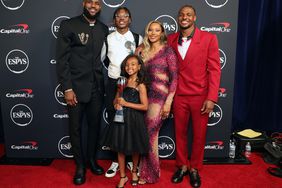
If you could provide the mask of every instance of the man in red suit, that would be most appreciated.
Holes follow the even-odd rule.
[[[178,23],[180,27],[180,32],[169,35],[168,40],[169,45],[173,47],[178,55],[179,65],[179,70],[178,85],[174,99],[173,109],[176,140],[176,164],[178,168],[171,180],[174,183],[180,183],[185,175],[190,175],[190,183],[192,187],[200,187],[201,183],[199,171],[201,169],[204,155],[204,149],[206,138],[206,133],[209,114],[213,109],[216,102],[217,102],[221,71],[220,66],[218,42],[216,35],[199,30],[195,25],[196,17],[196,10],[190,5],[183,5],[178,12]],[[192,120],[192,132],[193,136],[190,160],[188,160],[188,127],[190,117]]]

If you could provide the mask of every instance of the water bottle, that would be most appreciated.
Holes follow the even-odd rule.
[[[245,155],[246,157],[250,157],[251,153],[251,146],[250,142],[247,142],[245,146]]]
[[[235,154],[236,146],[233,140],[232,142],[230,139],[230,145],[229,154],[229,158],[235,159],[233,158],[235,158]]]

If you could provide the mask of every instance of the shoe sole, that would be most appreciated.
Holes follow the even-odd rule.
[[[109,174],[105,173],[105,177],[110,178],[114,177],[116,174],[117,173]],[[116,171],[117,172],[119,169]]]

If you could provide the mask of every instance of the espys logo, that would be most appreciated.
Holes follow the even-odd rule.
[[[159,144],[158,143],[159,157],[162,158],[166,158],[172,155],[175,150],[175,145],[174,140],[167,136],[161,136],[158,138]]]
[[[56,18],[52,23],[51,27],[51,31],[54,37],[57,38],[57,35],[59,31],[61,21],[69,19],[71,17],[65,16],[60,16]]]
[[[17,104],[11,109],[10,113],[10,117],[11,119],[16,125],[21,126],[25,126],[29,125],[32,121],[33,119],[33,115],[32,111],[27,105],[23,104]]]
[[[176,21],[172,16],[168,15],[162,15],[158,17],[154,20],[160,21],[162,23],[165,30],[166,34],[176,33],[178,29],[178,25]]]
[[[218,97],[222,98],[226,98],[227,94],[227,92],[225,88],[219,88],[218,95]]]
[[[108,122],[108,115],[106,107],[103,111],[103,118],[106,124],[110,124]]]
[[[21,8],[25,1],[26,0],[1,0],[2,5],[6,8],[10,10],[16,10],[20,8]]]
[[[28,24],[21,23],[23,24],[19,24],[13,25],[8,28],[0,29],[0,33],[3,34],[28,34],[30,32]]]
[[[209,24],[212,26],[208,27],[202,26],[201,29],[203,31],[212,32],[216,32],[227,33],[231,32],[231,29],[228,27],[230,27],[230,23],[226,22],[217,22],[219,23],[215,23]]]
[[[27,55],[24,51],[18,49],[14,49],[7,54],[6,59],[6,65],[8,69],[12,72],[16,74],[18,74],[22,73],[26,71],[29,65],[29,59]]]
[[[60,153],[64,156],[68,158],[72,158],[73,156],[71,149],[72,148],[70,140],[70,137],[69,136],[65,136],[59,140],[58,145],[58,149]]]
[[[124,4],[126,0],[103,0],[103,3],[107,6],[111,8],[116,8]]]
[[[210,7],[215,8],[220,8],[224,6],[228,1],[229,0],[205,0],[205,1]]]
[[[7,93],[6,96],[8,98],[33,98],[34,96],[33,91],[32,89],[28,89],[27,88],[23,89],[16,90],[13,92]]]
[[[64,106],[65,106],[67,105],[64,98],[64,91],[63,93],[60,83],[55,89],[54,94],[56,101],[60,104]]]
[[[223,50],[219,49],[220,59],[221,70],[222,69],[223,69],[226,64],[227,60],[226,55]]]
[[[27,141],[25,142],[24,142],[18,145],[11,145],[11,149],[14,150],[38,150],[39,146],[38,148],[38,143],[35,141]]]
[[[223,150],[224,148],[224,142],[222,141],[212,141],[208,143],[205,145],[205,150]]]
[[[221,120],[223,116],[223,112],[220,106],[216,104],[215,105],[213,111],[209,113],[209,117],[208,126],[213,126],[219,123]]]

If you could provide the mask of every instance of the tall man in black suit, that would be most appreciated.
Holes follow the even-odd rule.
[[[104,89],[104,79],[102,70],[101,55],[101,50],[105,39],[108,34],[108,27],[96,19],[101,9],[101,4],[100,0],[83,0],[83,13],[79,16],[66,20],[62,21],[57,42],[57,55],[56,53],[58,79],[64,92],[69,116],[69,130],[73,153],[76,164],[76,171],[72,182],[77,185],[82,185],[85,181],[86,163],[89,163],[92,172],[99,175],[104,173],[104,170],[96,163],[96,152],[98,144],[98,138],[102,109]],[[81,134],[81,127],[83,115],[86,115],[88,125],[87,140],[87,156],[83,156],[83,150]]]

